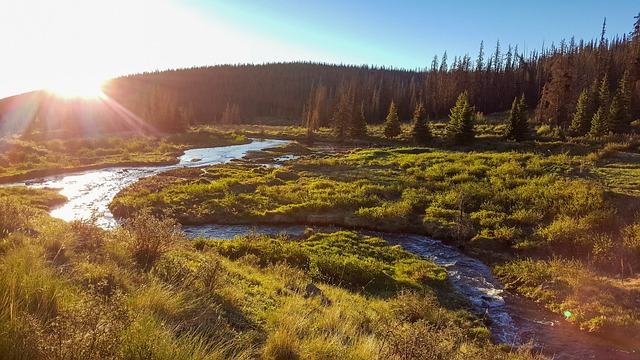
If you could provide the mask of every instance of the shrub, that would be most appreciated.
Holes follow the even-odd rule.
[[[158,258],[176,243],[185,239],[184,233],[180,232],[180,226],[174,219],[163,216],[158,218],[152,215],[147,211],[142,211],[126,221],[121,230],[121,235],[130,248],[132,256],[136,262],[142,269],[146,271],[150,269]]]
[[[97,221],[98,219],[97,214],[92,214],[90,218],[71,221],[71,229],[74,235],[75,241],[74,246],[74,250],[87,252],[93,254],[101,250],[104,246],[104,241],[105,231],[99,227],[98,228]]]
[[[23,205],[15,199],[11,197],[0,198],[0,238],[6,237],[10,233],[19,230],[25,230],[29,227],[30,219],[35,215],[35,211],[31,208]]]

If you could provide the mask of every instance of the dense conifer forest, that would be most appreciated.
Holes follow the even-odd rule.
[[[603,23],[601,39],[588,41],[572,39],[526,53],[517,47],[505,46],[497,42],[492,49],[481,42],[476,58],[469,55],[449,57],[446,52],[422,69],[409,70],[378,67],[309,63],[237,64],[151,72],[126,76],[112,80],[104,91],[122,107],[115,107],[106,103],[81,103],[61,108],[57,101],[46,94],[28,94],[4,100],[0,106],[0,114],[33,118],[31,127],[45,122],[49,128],[66,127],[76,131],[89,116],[96,123],[105,124],[98,118],[121,118],[131,114],[143,119],[153,128],[163,131],[173,131],[197,124],[246,124],[271,123],[303,125],[315,129],[319,127],[345,127],[363,114],[368,124],[382,123],[388,114],[390,103],[394,101],[400,121],[410,121],[418,103],[422,103],[426,114],[432,118],[444,118],[460,94],[466,90],[470,103],[478,113],[486,114],[508,111],[514,99],[524,94],[527,108],[535,111],[535,118],[540,123],[558,127],[569,134],[627,132],[629,123],[640,116],[640,38],[638,30],[608,40]],[[23,101],[26,96],[29,102],[38,104],[36,109],[16,115],[14,102]],[[129,129],[131,124],[109,121],[110,126],[116,130]],[[597,125],[591,132],[591,122],[600,109],[603,125]]]
[[[636,30],[628,36],[607,39],[604,26],[601,39],[588,41],[571,39],[528,53],[510,45],[505,47],[498,42],[492,50],[481,43],[477,57],[473,59],[468,55],[449,59],[446,52],[422,70],[409,70],[310,63],[293,63],[254,65],[229,65],[144,73],[116,79],[107,90],[108,94],[141,117],[155,120],[160,128],[196,123],[257,123],[271,119],[286,119],[289,123],[317,127],[336,125],[335,113],[347,113],[348,121],[356,118],[362,107],[367,123],[380,123],[385,120],[391,101],[395,103],[401,121],[410,120],[418,103],[423,103],[426,114],[433,118],[446,117],[461,92],[467,91],[469,101],[477,111],[486,114],[509,110],[514,99],[524,95],[527,107],[536,110],[536,120],[568,131],[577,108],[580,95],[585,91],[592,99],[586,114],[589,122],[602,104],[604,112],[619,111],[611,108],[611,102],[624,108],[623,123],[640,117],[639,103],[635,101],[640,95],[640,37]],[[624,131],[625,123],[609,129],[616,132]]]

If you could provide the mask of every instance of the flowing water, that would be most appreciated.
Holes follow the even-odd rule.
[[[530,346],[558,359],[640,359],[640,354],[628,349],[637,348],[638,344],[619,344],[581,332],[566,323],[562,318],[543,309],[530,301],[505,292],[503,286],[492,274],[489,268],[479,261],[463,254],[457,249],[424,236],[407,234],[393,234],[373,232],[363,233],[378,236],[393,244],[398,244],[407,250],[446,268],[453,285],[470,300],[477,312],[484,313],[492,322],[491,329],[494,339],[498,342],[521,346]],[[248,152],[286,144],[281,140],[264,140],[242,145],[189,150],[179,158],[179,164],[160,167],[118,167],[60,175],[10,185],[25,185],[33,187],[59,188],[61,193],[70,200],[62,206],[51,211],[51,215],[66,220],[87,218],[97,213],[99,225],[105,228],[116,227],[117,222],[108,210],[108,205],[118,191],[144,177],[177,167],[192,167],[213,165],[241,158]],[[184,232],[191,237],[202,236],[221,239],[232,239],[236,236],[252,233],[301,235],[307,226],[246,226],[206,225],[195,227],[184,227]]]
[[[179,158],[179,164],[157,167],[116,167],[58,175],[10,185],[25,185],[41,188],[45,187],[59,189],[61,194],[67,197],[68,201],[62,206],[56,208],[51,211],[52,216],[68,221],[76,219],[89,218],[95,212],[98,216],[98,225],[104,228],[111,228],[116,226],[117,222],[108,209],[108,205],[118,192],[125,187],[134,183],[143,177],[147,177],[173,168],[206,166],[229,162],[234,159],[240,159],[249,152],[286,144],[289,141],[277,140],[262,140],[246,144],[212,148],[204,148],[188,150]]]

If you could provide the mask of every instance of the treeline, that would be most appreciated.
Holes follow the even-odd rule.
[[[481,43],[476,58],[467,55],[450,59],[446,52],[440,57],[436,56],[423,71],[313,63],[279,63],[260,65],[225,65],[143,73],[114,79],[104,91],[127,111],[111,111],[113,116],[134,115],[160,131],[176,131],[195,124],[273,123],[276,119],[285,124],[299,124],[311,127],[339,126],[360,121],[363,116],[366,123],[380,123],[384,121],[393,100],[400,121],[410,120],[421,102],[427,117],[445,118],[461,93],[466,91],[475,111],[485,113],[503,112],[509,109],[514,99],[525,96],[527,109],[534,109],[537,121],[580,135],[591,132],[591,121],[600,112],[598,121],[612,116],[624,119],[596,126],[596,133],[625,130],[625,124],[640,117],[640,24],[637,20],[633,31],[628,35],[607,40],[604,24],[600,39],[588,41],[570,39],[526,54],[517,47],[504,47],[498,42],[491,50]],[[571,126],[577,110],[581,119]],[[48,114],[39,110],[40,120]],[[344,133],[344,129],[337,129],[337,133]],[[583,102],[578,105],[582,93]]]
[[[337,118],[349,116],[355,121],[363,115],[367,123],[383,122],[393,100],[400,120],[410,120],[419,102],[423,104],[426,115],[438,118],[446,117],[461,92],[466,91],[476,111],[487,113],[501,112],[509,109],[514,99],[525,95],[528,109],[535,109],[538,122],[570,129],[581,92],[588,91],[590,98],[601,97],[600,93],[609,94],[606,99],[600,99],[585,112],[589,122],[600,106],[607,114],[622,81],[627,110],[626,122],[639,117],[638,101],[632,101],[640,97],[640,40],[637,29],[629,35],[607,40],[603,26],[601,39],[586,42],[573,39],[527,54],[509,45],[504,49],[499,42],[490,52],[481,42],[478,55],[474,60],[468,55],[450,60],[446,53],[435,57],[428,68],[421,72],[392,69],[310,63],[283,63],[260,65],[229,65],[165,71],[133,75],[113,80],[107,93],[130,110],[161,128],[170,129],[196,123],[257,123],[274,117],[314,127],[332,126]],[[617,126],[610,131],[621,129]]]

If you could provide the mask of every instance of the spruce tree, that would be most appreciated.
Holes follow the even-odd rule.
[[[349,137],[358,139],[367,136],[367,126],[365,118],[364,107],[364,101],[360,107],[359,112],[354,116],[349,128]]]
[[[600,84],[599,93],[598,106],[604,108],[602,109],[607,109],[609,108],[611,99],[609,86],[608,77],[609,76],[605,75],[602,80]]]
[[[384,124],[384,136],[388,138],[393,138],[398,136],[402,133],[396,107],[393,100],[390,105],[389,111]]]
[[[511,109],[510,115],[505,137],[510,140],[521,141],[526,140],[529,135],[529,128],[527,116],[527,108],[524,94],[519,98],[514,98]]]
[[[591,120],[594,114],[590,112],[590,104],[592,101],[590,92],[588,89],[584,89],[579,96],[576,108],[569,131],[576,136],[582,136],[588,133],[591,127]]]
[[[591,121],[591,127],[589,135],[593,137],[600,137],[608,134],[609,130],[607,118],[606,113],[603,106],[600,106],[598,110],[594,115]]]
[[[339,98],[332,120],[333,133],[336,138],[343,141],[348,132],[350,124],[352,124],[355,111],[354,110],[355,88],[352,82],[347,83],[343,80],[340,85],[339,90]]]
[[[608,119],[609,123],[609,129],[616,133],[625,133],[629,128],[631,117],[630,107],[631,103],[631,95],[627,80],[626,73],[619,83],[614,96],[611,102]]]
[[[430,141],[432,137],[427,118],[423,103],[419,102],[416,107],[413,118],[412,122],[411,137],[416,143],[424,145]]]
[[[447,138],[456,144],[462,144],[468,142],[473,141],[475,137],[473,121],[473,107],[469,104],[467,92],[463,91],[459,96],[454,107],[450,111],[449,117],[450,121],[446,127]]]

